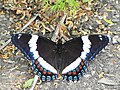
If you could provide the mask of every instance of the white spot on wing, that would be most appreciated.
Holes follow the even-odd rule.
[[[32,52],[35,60],[36,59],[39,57],[38,51],[36,51],[37,47],[37,43],[36,45],[38,38],[38,36],[36,35],[32,35],[32,36],[29,42],[28,43],[30,48],[30,52]]]
[[[57,74],[57,70],[52,66],[45,61],[42,57],[39,57],[38,60],[39,63],[46,69],[50,71],[55,74]]]
[[[64,74],[76,68],[81,62],[81,58],[79,56],[77,59],[65,68],[62,72],[62,74]]]
[[[18,34],[18,39],[21,39],[19,38],[23,35],[22,34]]]
[[[101,39],[99,40],[102,40],[102,35],[97,36]]]

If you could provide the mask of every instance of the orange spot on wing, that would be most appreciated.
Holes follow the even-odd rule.
[[[77,72],[80,72],[80,69],[78,67]]]
[[[80,65],[79,67],[81,71],[82,67],[82,66]]]
[[[84,66],[84,61],[82,59],[81,65]]]
[[[74,75],[78,74],[74,71],[73,74]]]
[[[43,71],[43,74],[46,75],[46,71]]]
[[[51,72],[46,72],[50,75],[51,75]]]
[[[37,68],[40,69],[40,67],[41,66],[37,65]]]
[[[43,70],[40,66],[39,70],[42,71]]]
[[[39,62],[37,61],[35,61],[36,66]]]
[[[72,73],[73,72],[68,72],[68,75],[71,75]]]

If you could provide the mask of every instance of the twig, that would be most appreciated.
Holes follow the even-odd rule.
[[[61,20],[60,23],[59,22],[54,33],[51,39],[53,41],[55,41],[57,39],[59,32],[60,32],[59,27],[63,24],[66,17],[66,15],[64,15]]]
[[[34,89],[39,77],[40,76],[36,75],[35,74],[34,79],[32,86],[29,90],[34,90]]]
[[[24,26],[23,26],[19,32],[21,32],[27,27],[37,18],[38,14],[37,14]],[[11,39],[9,39],[4,45],[0,47],[0,51],[1,50],[7,46],[11,41]]]
[[[69,38],[63,34],[61,35],[67,42],[69,39]]]
[[[1,50],[7,46],[11,41],[11,39],[9,39],[4,45],[0,47],[0,51]]]
[[[24,25],[20,31],[21,32],[22,31],[32,23],[38,16],[38,14],[36,14],[25,26]]]
[[[52,32],[52,30],[50,28],[46,27],[44,23],[40,21],[40,22],[44,28],[50,32]]]

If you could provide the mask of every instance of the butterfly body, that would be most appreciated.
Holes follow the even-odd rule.
[[[12,41],[15,46],[18,47],[25,56],[28,59],[32,61],[32,68],[35,74],[36,74],[40,77],[42,81],[49,81],[57,79],[60,75],[62,78],[60,79],[67,80],[73,80],[71,81],[79,80],[80,77],[84,74],[87,67],[87,63],[88,61],[93,59],[99,52],[100,51],[108,44],[109,40],[107,36],[101,35],[96,35],[84,36],[72,39],[63,44],[61,43],[56,44],[56,43],[43,37],[37,35],[25,34],[13,34],[12,37]]]

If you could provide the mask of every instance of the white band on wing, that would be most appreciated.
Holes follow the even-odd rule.
[[[58,74],[57,70],[52,66],[45,61],[41,56],[40,58],[39,56],[38,61],[42,67],[43,66],[46,70],[48,70],[55,74]]]
[[[81,52],[81,56],[79,56],[83,59],[85,59],[88,52],[89,53],[90,52],[91,44],[90,40],[89,40],[88,36],[82,36],[81,39],[82,37],[83,45],[83,51]]]
[[[39,54],[37,50],[36,52],[37,47],[37,43],[38,37],[37,35],[32,35],[32,36],[29,42],[28,43],[30,48],[30,52],[34,53],[33,54],[34,59],[35,59],[39,58]]]
[[[81,58],[79,56],[76,60],[69,65],[64,69],[63,68],[62,74],[64,74],[70,71],[75,69],[81,62]]]

